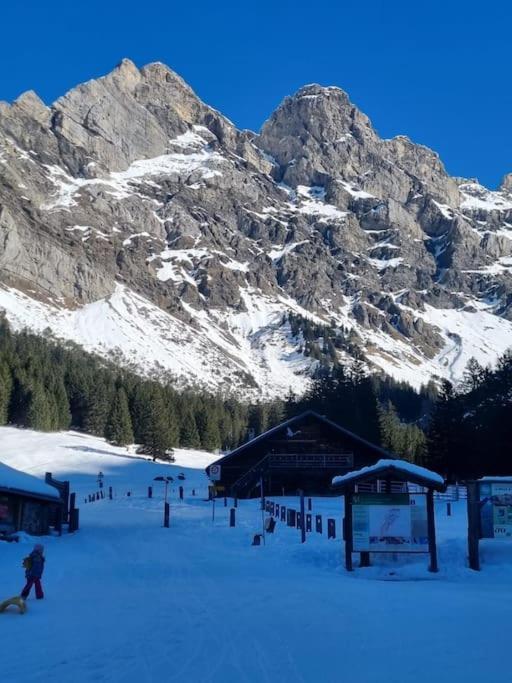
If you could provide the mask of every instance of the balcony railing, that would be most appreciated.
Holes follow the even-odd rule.
[[[290,453],[280,454],[272,453],[267,456],[268,468],[273,469],[315,468],[321,469],[340,468],[348,468],[353,467],[353,453]]]

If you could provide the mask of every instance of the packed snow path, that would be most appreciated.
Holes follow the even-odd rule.
[[[20,682],[53,680],[130,682],[175,681],[220,682],[395,683],[506,681],[512,587],[512,545],[483,543],[484,566],[480,575],[465,568],[464,503],[456,504],[454,517],[446,518],[442,505],[438,508],[441,572],[435,576],[426,572],[427,556],[390,561],[348,574],[342,569],[342,544],[312,533],[303,547],[296,531],[279,524],[265,547],[251,547],[252,535],[260,530],[261,515],[256,502],[242,502],[237,511],[237,528],[228,528],[228,510],[218,503],[213,524],[211,504],[203,500],[207,484],[202,468],[211,456],[197,452],[178,452],[178,466],[168,466],[137,459],[94,438],[73,434],[46,435],[1,428],[0,439],[3,461],[37,474],[51,469],[56,477],[70,476],[80,506],[81,529],[77,534],[45,539],[48,566],[44,577],[45,601],[29,599],[27,615],[0,614],[2,679]],[[24,536],[19,544],[0,543],[0,576],[1,598],[18,592],[23,582],[21,561],[34,540]],[[185,502],[178,501],[177,484],[171,492],[171,529],[162,528],[162,484],[153,481],[154,475],[185,472]],[[118,497],[84,505],[84,494],[96,490],[96,476],[100,468],[105,475],[105,487],[112,485]],[[313,512],[328,512],[340,520],[341,500],[315,501]],[[147,485],[154,484],[154,499],[147,499]]]

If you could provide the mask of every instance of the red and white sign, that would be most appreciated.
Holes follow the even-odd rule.
[[[219,465],[215,465],[215,464],[210,466],[209,473],[209,477],[211,481],[220,481],[221,479],[221,466]]]

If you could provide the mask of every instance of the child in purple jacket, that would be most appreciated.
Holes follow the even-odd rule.
[[[26,584],[22,591],[21,596],[24,600],[28,597],[32,587],[34,585],[37,599],[43,599],[44,596],[41,584],[41,579],[44,569],[45,560],[44,555],[44,547],[40,544],[36,544],[33,550],[28,557],[24,559],[23,564],[25,568]]]

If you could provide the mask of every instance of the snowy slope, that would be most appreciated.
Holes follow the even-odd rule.
[[[84,682],[197,681],[215,683],[338,683],[342,681],[373,683],[452,683],[456,681],[498,683],[507,679],[508,663],[503,654],[509,643],[510,601],[512,597],[511,542],[505,541],[482,542],[483,571],[477,575],[465,567],[465,503],[454,504],[454,516],[446,518],[442,504],[437,507],[440,574],[428,574],[426,556],[376,558],[374,566],[347,574],[342,567],[342,544],[313,533],[301,546],[298,532],[280,524],[263,548],[250,546],[252,535],[260,530],[261,516],[257,502],[240,502],[235,530],[228,527],[228,511],[219,500],[213,523],[211,503],[191,494],[191,488],[204,495],[205,477],[201,468],[211,457],[197,452],[179,452],[179,466],[161,465],[134,458],[98,439],[71,433],[45,435],[1,427],[0,446],[4,461],[37,474],[51,469],[56,476],[69,476],[79,494],[94,490],[98,468],[105,473],[105,484],[114,486],[116,499],[80,505],[81,532],[45,539],[47,563],[44,579],[45,601],[28,600],[28,613],[22,617],[13,612],[1,615],[3,678],[19,683],[68,680]],[[22,578],[21,560],[31,547],[26,537],[19,545],[0,543],[0,588],[5,597],[19,592]],[[176,491],[171,492],[171,528],[162,528],[162,491],[148,501],[145,490],[155,474],[185,472],[185,501],[180,504]],[[313,500],[313,512],[332,515],[338,523],[342,507],[340,499]],[[27,644],[20,657],[20,643]]]
[[[181,302],[193,321],[192,326],[171,315],[121,284],[111,296],[76,309],[70,309],[34,299],[12,288],[0,288],[0,310],[4,309],[13,328],[19,330],[26,328],[39,334],[51,332],[56,338],[77,343],[87,350],[112,359],[145,375],[157,377],[169,373],[185,384],[194,384],[214,390],[221,389],[247,396],[266,397],[282,396],[290,389],[301,395],[309,385],[309,373],[315,362],[299,353],[299,340],[292,338],[289,325],[282,323],[284,313],[293,312],[325,324],[331,319],[356,332],[372,366],[399,380],[404,380],[418,388],[434,376],[459,381],[469,359],[474,357],[484,366],[494,362],[512,346],[512,322],[493,314],[493,306],[473,301],[474,310],[439,309],[426,305],[424,312],[401,307],[435,327],[443,340],[444,347],[432,358],[426,358],[422,351],[400,337],[359,325],[351,315],[348,307],[332,310],[323,318],[310,313],[286,297],[272,298],[249,288],[240,292],[247,311],[241,313],[217,310],[201,311]]]
[[[297,352],[297,343],[289,340],[288,330],[280,325],[284,311],[304,312],[293,302],[274,300],[249,291],[244,295],[248,312],[235,314],[197,311],[183,302],[184,307],[194,320],[194,326],[188,325],[119,284],[112,296],[73,310],[38,301],[14,289],[0,289],[0,309],[4,309],[13,328],[18,331],[25,328],[40,334],[50,330],[56,338],[75,342],[88,350],[113,359],[146,375],[160,376],[170,373],[188,384],[198,384],[214,390],[219,387],[247,393],[251,383],[258,388],[258,396],[284,395],[289,388],[301,393],[309,381],[305,374],[311,363]]]

